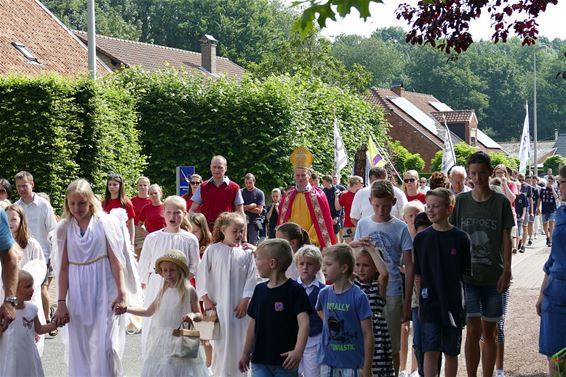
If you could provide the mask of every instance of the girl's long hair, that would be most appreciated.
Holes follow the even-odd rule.
[[[71,194],[78,193],[89,203],[89,211],[91,215],[98,215],[102,210],[100,200],[95,196],[89,183],[89,182],[84,179],[77,179],[70,184],[67,189],[65,193],[65,199],[62,218],[69,221],[72,217],[68,203],[69,197]]]
[[[199,249],[203,250],[212,243],[212,235],[209,229],[207,221],[205,216],[201,213],[195,213],[189,216],[189,220],[192,226],[200,228],[201,236],[199,240]]]
[[[284,234],[286,239],[290,242],[292,240],[297,240],[298,244],[297,249],[305,245],[311,244],[310,238],[308,232],[299,225],[295,223],[291,222],[287,222],[280,225],[275,230]]]
[[[185,301],[189,296],[189,289],[187,277],[182,269],[177,266],[176,265],[176,269],[178,273],[179,278],[176,283],[174,287],[167,287],[167,282],[166,284],[165,278],[162,287],[155,301],[156,305],[156,310],[160,308],[161,301],[165,292],[167,288],[176,289],[179,291],[180,298],[178,304],[182,306],[185,302]]]
[[[31,233],[29,229],[28,222],[27,218],[23,209],[23,208],[15,204],[13,204],[8,206],[5,210],[6,212],[13,211],[17,213],[20,218],[20,224],[14,238],[17,243],[22,249],[26,248],[31,237]]]
[[[108,188],[108,183],[111,181],[115,181],[119,183],[119,187],[118,198],[120,200],[122,208],[126,208],[130,200],[125,193],[125,189],[123,179],[121,175],[113,173],[108,175],[106,184],[105,193],[105,197],[104,201],[102,205],[104,208],[110,202],[111,198],[111,194]]]
[[[224,236],[223,231],[228,227],[233,224],[245,226],[245,221],[243,217],[240,213],[236,212],[222,212],[218,217],[215,222],[212,237],[212,242],[215,243],[221,242],[224,240]]]

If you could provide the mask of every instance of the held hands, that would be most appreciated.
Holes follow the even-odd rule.
[[[248,298],[242,298],[237,306],[234,311],[236,318],[240,319],[244,317],[246,315],[247,309],[248,304],[250,299]]]
[[[67,324],[70,320],[68,309],[65,301],[59,301],[57,307],[56,311],[52,319],[52,321],[57,327],[61,327]]]
[[[195,323],[193,322],[198,322],[202,321],[202,314],[200,313],[189,313],[182,317],[182,321],[185,322],[189,323],[189,325],[193,325]]]
[[[251,359],[250,354],[243,354],[238,363],[238,368],[241,373],[247,373],[249,370],[250,359]]]
[[[294,369],[298,368],[300,361],[302,357],[302,353],[297,350],[292,350],[294,351],[289,351],[281,354],[281,356],[285,358],[282,365],[285,369]]]
[[[208,295],[204,295],[206,296],[203,296],[203,303],[204,309],[205,311],[214,310],[216,309],[216,303],[209,299]]]
[[[112,311],[113,311],[115,315],[121,315],[127,312],[127,306],[125,300],[124,295],[120,294],[119,293],[114,301],[113,300],[112,307]]]
[[[5,331],[13,320],[15,319],[16,315],[16,311],[13,305],[9,303],[3,303],[0,307],[0,334]]]

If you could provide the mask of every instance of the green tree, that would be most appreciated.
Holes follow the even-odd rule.
[[[547,170],[552,168],[553,174],[557,175],[561,166],[566,165],[566,158],[560,155],[555,155],[550,157],[549,157],[544,161],[543,166],[543,171],[546,173]]]

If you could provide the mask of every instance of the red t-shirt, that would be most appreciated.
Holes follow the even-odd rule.
[[[139,196],[135,196],[135,197],[131,199],[132,204],[134,208],[135,216],[135,222],[138,223],[139,221],[139,215],[140,215],[143,208],[147,205],[151,203],[151,199],[149,197],[145,198],[140,198]]]
[[[181,197],[184,199],[185,199],[187,207],[186,210],[189,211],[193,203],[192,198],[191,200],[192,196],[191,190],[189,187],[189,191]]]
[[[352,204],[354,199],[355,193],[350,191],[346,191],[340,195],[339,200],[340,205],[344,208],[345,213],[344,218],[344,222],[343,226],[346,227],[355,227],[351,220],[350,215]]]
[[[139,217],[139,221],[144,223],[146,229],[148,233],[152,233],[165,227],[164,208],[164,203],[157,206],[151,204],[145,206],[142,210]]]
[[[114,199],[110,199],[103,209],[105,212],[110,213],[111,210],[115,208],[123,208],[127,211],[128,220],[130,219],[134,219],[135,217],[135,213],[133,205],[131,201],[129,200],[128,199],[125,208],[122,205],[122,204],[118,198]]]
[[[423,203],[424,204],[426,204],[426,194],[420,192],[416,195],[412,196],[407,195],[407,198],[408,202],[412,201],[417,200]]]

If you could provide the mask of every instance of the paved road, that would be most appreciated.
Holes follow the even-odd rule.
[[[531,247],[527,247],[524,254],[518,253],[513,256],[512,267],[514,280],[512,286],[509,318],[507,323],[506,370],[508,376],[537,376],[542,375],[546,364],[544,358],[538,354],[538,318],[534,312],[534,306],[540,285],[544,276],[541,268],[548,257],[549,248],[545,246],[544,237],[540,235]],[[42,359],[46,376],[67,376],[67,370],[63,358],[64,351],[60,335],[53,338],[47,336],[45,344],[45,351]],[[126,376],[139,376],[142,368],[140,335],[127,335],[125,353],[123,363]],[[458,376],[466,376],[466,371],[462,345],[462,351]]]

